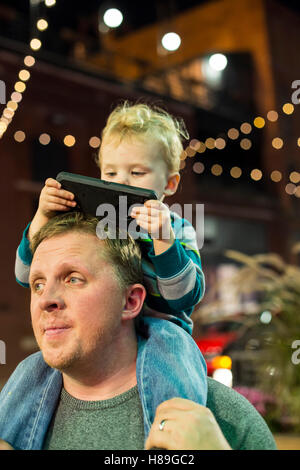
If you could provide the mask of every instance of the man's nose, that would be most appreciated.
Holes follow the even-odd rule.
[[[39,305],[41,310],[49,313],[56,310],[62,310],[65,306],[65,304],[63,296],[61,291],[53,286],[51,287],[47,287],[45,286],[44,290],[39,299]]]

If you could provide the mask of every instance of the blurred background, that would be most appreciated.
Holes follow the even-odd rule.
[[[0,132],[2,224],[1,236],[0,297],[0,390],[20,360],[37,350],[31,328],[28,291],[17,284],[14,275],[15,254],[23,230],[35,212],[43,182],[63,170],[96,177],[100,174],[95,163],[101,132],[110,111],[122,100],[141,100],[159,105],[185,121],[190,137],[185,143],[181,164],[182,179],[179,192],[166,203],[205,204],[204,242],[201,253],[207,286],[206,298],[194,313],[194,338],[206,358],[209,375],[236,389],[250,400],[267,421],[282,448],[300,448],[300,270],[299,266],[300,222],[300,68],[299,64],[300,6],[299,1],[261,0],[154,0],[142,3],[134,0],[0,0]]]

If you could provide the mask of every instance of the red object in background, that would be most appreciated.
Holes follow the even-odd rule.
[[[212,329],[212,331],[208,331],[206,335],[202,337],[194,339],[202,353],[205,359],[207,366],[207,374],[212,376],[214,369],[212,365],[212,361],[214,357],[218,355],[222,355],[225,348],[230,344],[236,340],[238,336],[238,331],[232,331],[223,333]]]

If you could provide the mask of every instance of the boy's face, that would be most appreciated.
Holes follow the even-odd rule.
[[[115,140],[111,139],[102,143],[100,167],[101,171],[101,177],[103,180],[154,190],[160,200],[165,195],[169,180],[169,172],[161,154],[161,148],[157,142],[149,143],[141,139],[125,139],[118,144]]]

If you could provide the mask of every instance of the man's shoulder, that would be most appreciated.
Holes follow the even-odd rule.
[[[211,410],[229,443],[235,449],[245,450],[260,449],[276,449],[276,445],[272,434],[263,418],[249,401],[235,390],[220,383],[213,379],[208,377],[207,407]]]
[[[21,383],[25,390],[26,389],[32,387],[39,387],[43,385],[53,378],[60,374],[60,372],[48,366],[44,360],[41,352],[39,351],[29,356],[24,359],[19,363],[2,390],[4,393],[6,388],[19,387]]]

